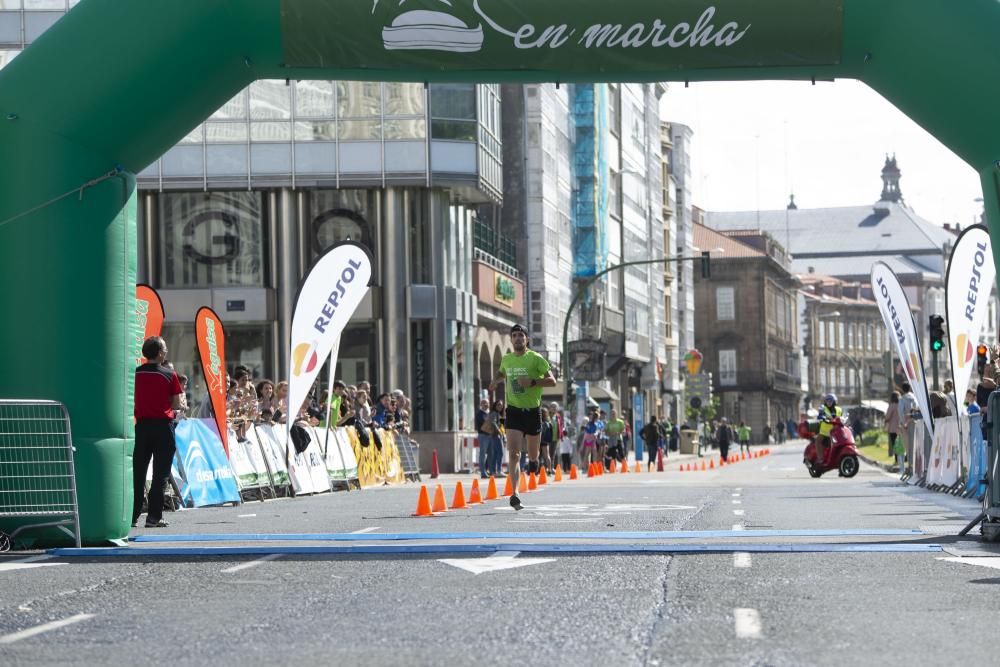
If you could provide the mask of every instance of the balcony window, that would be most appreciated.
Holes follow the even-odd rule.
[[[717,287],[716,292],[717,320],[735,321],[735,290],[731,287]]]
[[[720,386],[733,386],[737,384],[737,373],[736,350],[719,350],[719,380]]]

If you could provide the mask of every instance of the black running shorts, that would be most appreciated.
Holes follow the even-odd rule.
[[[539,435],[541,430],[541,424],[540,407],[525,409],[507,405],[506,412],[505,428],[508,430],[517,430],[522,432],[526,435]]]

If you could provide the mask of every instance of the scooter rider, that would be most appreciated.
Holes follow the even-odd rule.
[[[824,398],[824,404],[820,407],[819,412],[820,425],[819,426],[819,436],[816,441],[816,452],[818,464],[825,465],[825,448],[831,445],[830,435],[834,427],[833,421],[837,418],[842,417],[843,413],[842,409],[837,405],[837,396],[829,392]]]

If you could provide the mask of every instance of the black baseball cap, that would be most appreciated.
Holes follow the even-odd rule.
[[[527,338],[528,332],[522,325],[518,324],[514,324],[509,331],[511,335],[516,332],[524,333]]]

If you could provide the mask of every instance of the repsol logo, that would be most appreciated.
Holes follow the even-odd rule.
[[[340,301],[346,293],[346,286],[352,283],[357,278],[357,270],[362,266],[360,262],[349,260],[348,266],[344,268],[333,290],[321,310],[321,316],[316,319],[314,327],[320,334],[325,334],[328,327],[340,304]]]
[[[981,270],[986,260],[987,245],[983,243],[978,244],[974,259],[967,297],[967,301],[965,309],[965,316],[969,322],[973,321],[982,281],[982,275]]]
[[[888,287],[884,284],[884,280],[880,277],[877,281],[882,295],[886,302],[895,335],[900,346],[904,346],[906,341],[905,333],[904,333],[895,307],[889,294]]]

